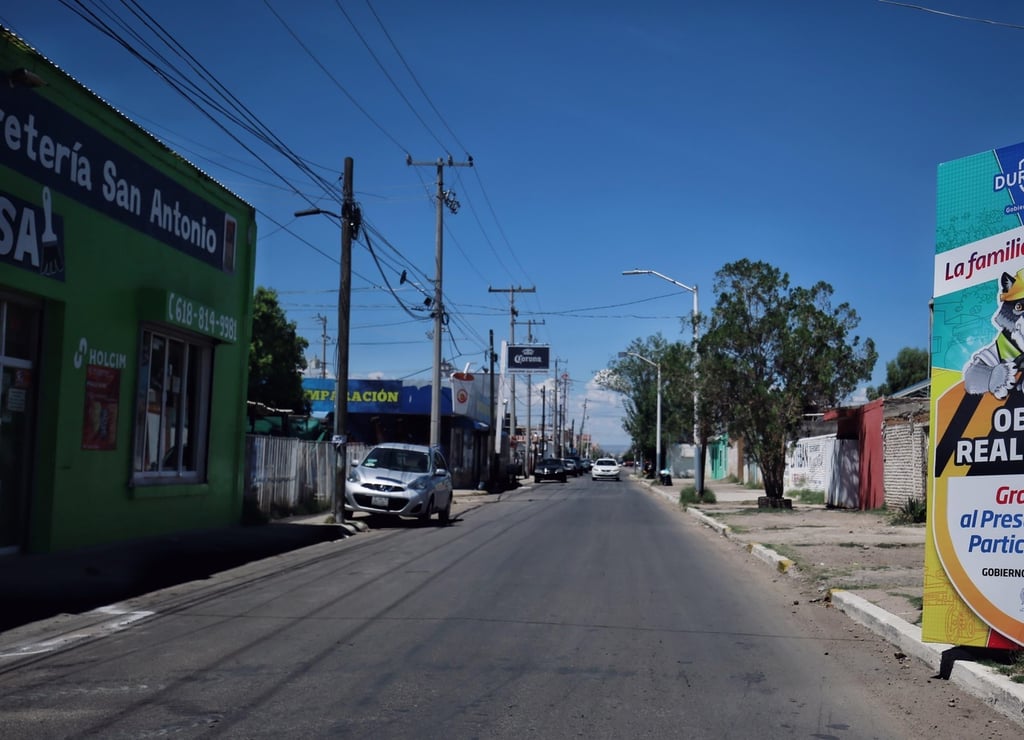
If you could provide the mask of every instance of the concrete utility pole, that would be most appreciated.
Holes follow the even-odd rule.
[[[524,473],[527,478],[532,473],[534,465],[535,453],[532,442],[532,373],[527,373],[527,418],[525,432],[525,437],[527,448]],[[526,323],[528,328],[527,343],[532,345],[534,341],[532,333],[532,326],[535,324],[545,324],[543,320],[538,321],[528,320]]]
[[[440,434],[441,418],[440,409],[441,387],[441,354],[444,317],[442,282],[443,272],[443,212],[446,205],[453,214],[458,212],[459,204],[453,191],[445,192],[443,181],[443,167],[473,167],[472,157],[467,156],[467,162],[454,162],[450,154],[446,160],[439,158],[434,162],[413,162],[411,155],[406,158],[406,166],[435,166],[437,174],[437,194],[435,270],[433,313],[434,324],[433,343],[433,367],[430,428],[430,444],[434,446],[440,445]]]
[[[546,430],[545,426],[546,420],[546,387],[542,385],[540,390],[541,390],[542,405],[540,434],[539,445],[539,455],[541,459],[545,459],[547,455],[546,437],[545,439]]]
[[[583,408],[580,426],[579,439],[579,443],[577,446],[577,453],[581,452],[583,444],[584,431],[588,401],[585,397],[583,401]],[[589,455],[581,455],[581,457],[589,457]]]
[[[329,338],[327,334],[327,317],[318,313],[315,318],[322,324],[322,334],[321,375],[321,379],[326,378],[326,346]]]
[[[515,320],[518,313],[515,307],[515,293],[536,293],[536,287],[525,288],[520,286],[501,289],[497,288],[489,287],[487,292],[498,293],[510,293],[510,322],[509,345],[514,344]],[[510,389],[510,440],[514,440],[516,433],[516,408],[515,375],[509,371]],[[507,357],[506,362],[507,368]]]
[[[494,331],[489,329],[489,348],[488,355],[489,363],[490,403],[489,431],[488,436],[489,441],[488,450],[488,489],[493,490],[495,486],[499,453],[497,446],[501,443],[496,434],[496,418],[497,410],[495,400],[495,366],[496,354],[494,350]]]
[[[347,435],[347,397],[349,366],[349,340],[351,293],[351,245],[361,225],[361,212],[353,197],[353,158],[345,157],[344,164],[342,192],[340,272],[338,298],[338,332],[334,429],[332,443],[336,451],[335,487],[331,501],[332,514],[339,520],[344,518],[344,495],[346,475]],[[340,215],[316,208],[295,212],[295,217],[322,214],[336,217]]]

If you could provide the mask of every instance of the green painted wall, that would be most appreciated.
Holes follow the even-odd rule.
[[[35,484],[31,494],[28,550],[44,551],[239,522],[243,490],[245,405],[255,257],[255,213],[251,207],[172,152],[11,35],[0,34],[0,193],[0,287],[41,301],[43,329],[36,392]],[[185,329],[214,340],[206,480],[198,484],[130,485],[142,322]],[[116,437],[111,449],[83,449],[87,367],[90,363],[118,370]],[[9,84],[23,67],[45,83],[41,88]],[[234,270],[225,265],[225,238],[235,221]],[[54,262],[41,246],[58,236],[62,269],[54,271]],[[171,220],[153,204],[171,206]],[[3,249],[6,222],[9,249]],[[38,260],[31,259],[34,238]]]

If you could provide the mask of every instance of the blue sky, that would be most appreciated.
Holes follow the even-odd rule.
[[[862,316],[858,334],[875,340],[880,356],[871,385],[884,381],[885,365],[904,346],[928,348],[934,248],[936,166],[944,161],[1024,140],[1015,77],[1024,7],[1009,3],[930,0],[925,5],[946,15],[875,0],[822,0],[679,2],[580,0],[518,3],[385,0],[185,0],[140,3],[207,71],[207,75],[240,100],[279,140],[335,183],[346,157],[353,157],[355,189],[380,268],[362,239],[353,252],[350,377],[430,378],[433,323],[422,309],[407,314],[385,286],[385,277],[410,308],[423,306],[415,286],[398,284],[402,269],[429,294],[435,270],[435,169],[405,164],[473,156],[474,168],[445,169],[444,178],[461,208],[445,217],[443,285],[449,320],[442,354],[454,367],[481,368],[492,330],[497,344],[510,333],[509,293],[489,289],[534,288],[516,295],[515,339],[546,343],[570,380],[569,419],[610,449],[625,446],[621,397],[595,386],[592,378],[634,339],[660,333],[671,340],[690,341],[691,294],[653,276],[622,277],[622,270],[647,268],[699,289],[701,310],[711,310],[715,270],[738,258],[763,259],[788,273],[794,286],[825,280]],[[337,210],[337,198],[264,143],[233,127],[250,153],[122,47],[67,7],[95,8],[94,1],[33,0],[0,8],[0,21],[64,69],[256,207],[259,226],[256,283],[277,289],[288,316],[309,340],[309,357],[322,353],[320,314],[336,337],[339,227],[326,217],[294,218],[293,212],[313,205]],[[128,29],[143,28],[125,4],[107,0]],[[526,395],[519,385],[516,416],[526,418]],[[181,69],[185,64],[161,45],[156,49]],[[539,393],[533,392],[535,424],[540,416]]]

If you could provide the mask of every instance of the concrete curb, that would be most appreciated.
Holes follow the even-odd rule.
[[[955,646],[938,643],[922,643],[920,629],[887,612],[868,601],[850,592],[836,589],[829,592],[831,602],[847,616],[866,627],[900,649],[904,653],[920,660],[938,673],[941,667],[943,653]],[[956,661],[953,666],[949,680],[1010,719],[1024,725],[1024,685],[1016,683],[986,665],[970,661]]]

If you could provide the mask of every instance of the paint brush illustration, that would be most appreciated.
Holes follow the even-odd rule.
[[[42,253],[42,261],[41,274],[48,276],[56,275],[62,272],[64,268],[63,250],[59,242],[58,236],[53,229],[52,220],[52,202],[51,193],[48,187],[43,187],[44,231],[41,239]]]

